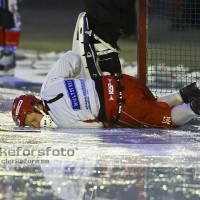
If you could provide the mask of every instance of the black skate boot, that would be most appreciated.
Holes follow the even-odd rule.
[[[195,114],[200,115],[200,98],[197,98],[191,102],[190,105],[191,109],[193,110]]]
[[[3,53],[2,58],[0,60],[0,76],[13,76],[14,74],[14,69],[16,65],[15,56],[15,54],[13,53]]]
[[[197,87],[196,82],[193,83],[184,87],[180,89],[180,94],[182,98],[184,103],[189,103],[193,101],[195,99],[199,97],[200,97],[200,89]]]

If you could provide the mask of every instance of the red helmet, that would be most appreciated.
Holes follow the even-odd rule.
[[[33,112],[35,110],[34,105],[42,101],[38,99],[33,95],[27,94],[26,95],[22,95],[16,98],[15,99],[13,103],[12,110],[12,117],[17,126],[24,126],[24,123],[27,112]]]

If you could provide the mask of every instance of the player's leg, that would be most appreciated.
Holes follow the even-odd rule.
[[[97,1],[89,0],[84,0],[85,10],[86,11],[90,28],[92,31],[91,35],[93,39],[92,43],[94,44],[94,48],[96,52],[101,70],[102,70],[103,74],[107,72],[112,73],[121,73],[121,65],[119,59],[118,52],[119,54],[119,48],[117,42],[121,34],[120,35],[121,20],[122,16],[127,9],[134,4],[133,0],[122,1],[116,0],[95,0]]]
[[[126,100],[125,106],[124,104],[122,108],[121,119],[120,117],[121,122],[119,122],[121,126],[128,124],[139,126],[139,127],[144,126],[176,127],[177,124],[179,126],[184,124],[192,119],[196,116],[196,110],[198,110],[198,104],[200,109],[200,98],[199,101],[199,105],[196,100],[193,104],[184,104],[178,105],[173,107],[168,105],[166,101],[157,101],[147,86],[137,79],[133,78],[131,79],[129,76],[123,75],[123,83],[125,87],[125,93],[124,91],[123,96]],[[172,101],[182,102],[180,94],[174,93],[169,99],[168,95],[168,103],[170,98],[172,103]],[[195,108],[193,110],[191,105]],[[122,121],[125,122],[126,123],[122,123]]]
[[[200,97],[195,99],[189,103],[184,104],[176,106],[173,108],[171,113],[173,122],[177,124],[178,125],[182,125],[187,122],[191,119],[197,116],[200,116]]]
[[[1,25],[0,23],[0,58],[1,60],[3,50],[5,45],[5,31]]]
[[[12,28],[10,29],[6,29],[5,32],[5,45],[3,51],[2,57],[0,61],[0,65],[3,69],[4,66],[4,71],[10,70],[16,66],[15,57],[15,52],[17,48],[20,36],[20,32],[22,31],[16,28]]]
[[[190,104],[183,104],[172,107],[168,106],[166,103],[162,102],[154,102],[142,99],[138,100],[134,100],[134,104],[128,104],[124,106],[119,123],[120,125],[127,124],[135,125],[141,127],[169,127],[167,128],[180,126],[182,125],[196,117],[196,113],[191,108]],[[200,104],[199,107],[200,109]],[[124,122],[126,123],[121,123]]]
[[[81,78],[91,78],[99,76],[101,76],[101,70],[99,69],[97,64],[95,55],[94,50],[91,44],[91,38],[88,33],[90,30],[87,18],[86,13],[80,13],[78,17],[74,33],[72,48],[72,51],[76,53],[81,56],[82,65],[81,72]]]
[[[158,97],[157,101],[160,102],[166,102],[170,107],[173,106],[179,105],[183,103],[183,100],[179,92],[173,92],[175,93],[170,93],[160,97]]]
[[[191,108],[190,104],[180,104],[182,105],[178,105],[172,108],[171,112],[171,116],[173,123],[180,126],[191,120],[196,117],[196,114],[195,113]]]
[[[176,106],[172,109],[171,116],[172,114],[172,120],[178,125],[182,125],[190,120],[187,119],[191,119],[195,117],[197,116],[195,115],[200,115],[200,88],[199,90],[200,85],[199,81],[197,81],[180,89],[179,93],[182,99],[185,104],[180,105]]]
[[[2,56],[2,52],[5,45],[5,29],[3,27],[3,20],[2,22],[3,16],[3,11],[4,11],[1,7],[0,10],[0,60]]]
[[[15,61],[15,51],[18,45],[21,31],[21,22],[19,21],[19,17],[16,12],[15,14],[14,14],[6,10],[1,9],[0,12],[1,23],[2,31],[4,31],[3,38],[4,36],[4,41],[2,41],[2,56],[0,60],[0,65],[1,75],[13,75],[14,73],[14,68],[16,64]]]
[[[182,125],[189,121],[197,115],[200,115],[200,88],[199,90],[200,85],[198,81],[197,81],[180,89],[179,91],[171,94],[168,94],[162,97],[158,98],[157,102],[165,102],[170,106],[174,106],[172,109],[171,113],[171,117],[174,124],[178,125]]]
[[[195,99],[199,97],[200,97],[200,83],[197,81],[182,88],[177,92],[171,93],[158,98],[157,102],[165,102],[170,106],[174,106],[179,105],[183,103],[189,103],[193,101]]]

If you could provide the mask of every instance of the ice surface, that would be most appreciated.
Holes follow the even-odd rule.
[[[48,199],[90,199],[91,195],[95,199],[125,199],[129,200],[131,195],[133,199],[188,199],[199,199],[200,167],[199,132],[172,130],[148,129],[121,129],[103,130],[59,129],[55,130],[49,129],[45,129],[38,133],[17,133],[1,132],[0,137],[1,146],[0,153],[1,169],[0,173],[4,182],[5,187],[12,188],[13,195],[16,197],[19,191],[28,196],[28,199]],[[4,155],[10,151],[12,155]],[[19,153],[17,156],[17,149],[19,149]],[[41,152],[46,155],[40,155]],[[20,181],[20,187],[17,185]]]

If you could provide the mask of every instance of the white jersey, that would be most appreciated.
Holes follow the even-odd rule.
[[[95,88],[95,82],[91,79],[84,79],[80,78],[81,64],[81,60],[79,55],[69,51],[59,58],[54,67],[49,71],[43,84],[41,90],[41,97],[45,105],[45,100],[49,109],[48,113],[58,127],[69,128],[98,128],[103,127],[102,122],[96,122],[95,119],[97,118],[100,106],[98,95]]]

